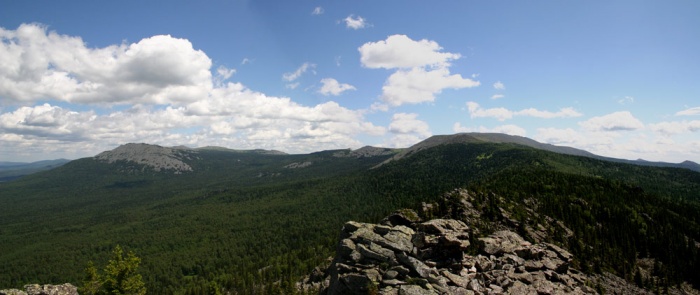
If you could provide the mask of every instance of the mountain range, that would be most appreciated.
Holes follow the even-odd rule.
[[[528,240],[560,245],[577,257],[571,263],[585,273],[609,274],[636,284],[648,290],[671,288],[683,284],[700,284],[697,270],[700,265],[700,174],[696,163],[673,164],[606,159],[581,150],[538,143],[527,138],[500,134],[467,133],[432,137],[407,149],[366,147],[355,150],[333,150],[304,154],[286,154],[278,151],[175,147],[131,143],[91,157],[71,161],[53,169],[32,174],[0,185],[0,286],[18,288],[27,283],[70,283],[81,286],[82,272],[89,260],[103,265],[111,249],[118,244],[142,257],[142,273],[150,294],[200,294],[224,290],[242,294],[289,293],[300,278],[334,255],[339,230],[347,221],[377,222],[401,207],[418,210],[428,203],[442,204],[443,211],[434,214],[451,214],[450,218],[463,218],[468,225],[479,230],[475,237],[485,237],[502,227],[508,227]],[[467,218],[457,213],[443,195],[456,189],[469,190],[476,198],[470,201],[475,213]]]

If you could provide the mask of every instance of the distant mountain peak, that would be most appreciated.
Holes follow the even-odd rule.
[[[544,150],[565,154],[591,157],[595,157],[594,154],[581,150],[573,148],[540,143],[534,140],[525,137],[498,133],[459,133],[450,135],[435,135],[428,138],[400,152],[390,159],[381,164],[383,164],[406,157],[408,157],[420,151],[441,145],[452,144],[487,143],[507,143],[518,144]]]
[[[434,135],[398,153],[393,157],[374,167],[375,168],[392,161],[411,156],[419,151],[442,145],[451,144],[492,143],[506,143],[517,144],[533,148],[562,154],[587,157],[607,161],[647,166],[682,168],[700,172],[700,164],[690,161],[685,161],[681,163],[653,162],[641,159],[635,160],[629,160],[600,156],[587,151],[570,147],[542,143],[526,137],[497,133],[458,133],[449,135]]]
[[[119,161],[125,161],[148,166],[152,168],[156,171],[173,171],[177,174],[193,170],[191,166],[183,161],[192,159],[196,151],[188,149],[163,147],[161,146],[142,143],[129,143],[120,146],[110,151],[103,152],[94,157],[102,162],[113,163]]]

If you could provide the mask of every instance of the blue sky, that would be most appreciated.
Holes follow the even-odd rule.
[[[603,156],[676,162],[687,160],[700,162],[700,11],[699,1],[346,1],[114,1],[0,1],[0,161],[30,161],[43,159],[88,157],[131,141],[164,145],[217,146],[240,149],[264,148],[296,153],[365,146],[407,147],[432,135],[465,132],[499,132],[529,137],[539,141],[584,149]]]

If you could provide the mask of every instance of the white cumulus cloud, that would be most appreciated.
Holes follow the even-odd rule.
[[[667,136],[685,133],[696,132],[700,130],[700,120],[694,120],[692,121],[681,121],[661,122],[653,124],[649,124],[649,126],[652,130],[661,134]]]
[[[415,104],[425,102],[431,102],[435,100],[435,95],[440,93],[444,89],[457,89],[474,87],[479,85],[479,82],[464,78],[458,74],[451,75],[448,69],[442,68],[433,70],[417,67],[410,70],[398,70],[388,78],[383,87],[383,92],[381,99],[393,106],[398,106],[404,104]]]
[[[405,35],[391,35],[385,40],[374,42],[369,42],[364,44],[358,48],[361,56],[360,60],[362,65],[368,68],[384,68],[388,69],[422,67],[426,66],[437,67],[449,66],[452,60],[458,59],[462,56],[457,53],[441,52],[442,48],[434,41],[424,39],[417,41],[411,39]]]
[[[90,48],[79,38],[46,31],[46,27],[35,24],[23,24],[15,30],[0,29],[0,96],[18,102],[34,102],[48,99],[76,103],[115,104],[138,103],[154,103],[158,104],[183,103],[196,100],[205,95],[212,88],[211,61],[202,51],[194,49],[189,40],[160,35],[143,39],[136,43],[114,45],[101,48]]]
[[[326,96],[330,95],[339,96],[342,92],[350,90],[356,90],[356,88],[350,84],[340,83],[336,80],[332,78],[325,78],[321,80],[322,85],[318,92],[319,93]]]
[[[363,17],[359,16],[355,17],[354,15],[350,15],[344,19],[343,20],[345,23],[347,28],[350,28],[356,30],[368,27],[370,24]]]
[[[404,35],[392,35],[385,40],[366,43],[358,48],[362,65],[368,68],[374,68],[397,69],[387,80],[383,87],[383,92],[380,98],[391,106],[399,106],[403,104],[415,104],[435,101],[435,95],[440,93],[445,89],[457,89],[474,87],[479,86],[479,82],[463,77],[459,74],[451,74],[449,70],[450,61],[460,58],[460,54],[441,52],[442,48],[436,42],[427,40],[415,41]]]
[[[571,107],[563,108],[556,112],[544,111],[533,108],[524,109],[519,111],[514,111],[504,108],[493,108],[485,109],[475,102],[471,101],[466,104],[471,118],[494,118],[500,121],[502,121],[513,118],[515,116],[522,116],[540,118],[546,119],[579,117],[583,115]]]
[[[389,126],[389,131],[394,135],[382,145],[385,145],[383,146],[400,148],[407,147],[416,143],[432,135],[428,124],[424,121],[418,119],[418,114],[412,113],[397,113],[392,116],[392,121]]]
[[[644,128],[644,124],[633,116],[629,111],[621,111],[605,115],[604,116],[594,117],[579,123],[580,126],[589,131],[630,131]]]
[[[80,38],[49,32],[42,25],[23,25],[16,30],[0,29],[0,154],[31,160],[62,157],[73,158],[90,156],[128,142],[143,142],[168,146],[182,145],[193,146],[215,145],[233,148],[253,148],[276,149],[294,153],[363,146],[356,136],[382,136],[387,133],[387,127],[375,125],[364,118],[365,110],[348,109],[333,101],[308,106],[300,104],[287,97],[277,97],[251,90],[239,83],[226,82],[236,71],[223,65],[213,70],[211,60],[201,51],[195,50],[189,41],[168,36],[155,36],[135,42],[90,49]],[[283,76],[286,81],[296,83],[302,74],[313,69],[313,64],[305,63],[296,70]],[[348,85],[339,83],[337,88],[328,88],[329,94],[348,89]]]
[[[503,90],[505,89],[505,85],[500,81],[498,81],[493,84],[493,88],[499,90]]]

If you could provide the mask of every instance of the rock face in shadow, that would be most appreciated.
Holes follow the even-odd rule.
[[[321,294],[553,294],[597,294],[595,290],[586,285],[588,277],[570,266],[573,256],[567,251],[555,245],[546,243],[531,244],[514,232],[506,230],[496,232],[484,238],[473,239],[468,225],[461,221],[450,219],[435,219],[410,225],[393,224],[386,219],[383,225],[349,221],[343,227],[335,258],[325,271],[319,270],[304,282],[303,286],[320,288]],[[471,250],[476,255],[467,255]]]
[[[45,285],[33,284],[25,285],[23,290],[14,289],[0,290],[0,295],[78,295],[77,288],[71,284],[67,283],[60,285],[51,285],[49,284]]]

